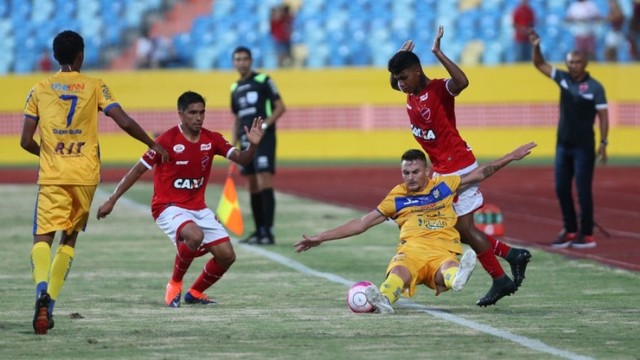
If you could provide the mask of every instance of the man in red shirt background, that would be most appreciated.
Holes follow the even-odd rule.
[[[514,32],[514,38],[515,60],[517,62],[526,62],[530,61],[532,52],[531,48],[531,44],[529,40],[529,30],[535,25],[535,15],[533,10],[529,5],[527,0],[521,0],[517,7],[513,11],[512,16]]]

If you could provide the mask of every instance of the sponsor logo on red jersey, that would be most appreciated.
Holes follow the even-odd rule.
[[[174,188],[179,189],[183,189],[194,190],[200,188],[204,183],[204,177],[202,177],[198,179],[185,179],[179,178],[175,180],[173,184]]]

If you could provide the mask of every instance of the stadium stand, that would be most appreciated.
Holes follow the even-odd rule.
[[[66,28],[81,32],[86,41],[85,68],[133,69],[133,44],[144,26],[150,27],[153,33],[169,37],[187,67],[203,70],[214,69],[228,69],[232,67],[230,53],[235,46],[242,44],[253,49],[255,66],[268,69],[276,67],[274,46],[269,35],[269,15],[271,7],[286,2],[292,6],[295,16],[293,39],[296,64],[310,68],[357,66],[385,67],[387,60],[405,40],[410,38],[419,43],[431,44],[436,25],[445,26],[446,38],[443,48],[453,60],[469,64],[495,65],[512,62],[511,45],[512,37],[511,12],[519,0],[467,0],[447,1],[425,0],[129,0],[4,0],[0,2],[0,45],[5,50],[0,55],[0,74],[34,72],[37,68],[38,57],[50,46],[53,35]],[[571,0],[529,0],[538,20],[536,25],[544,44],[554,44],[553,51],[544,51],[550,61],[562,61],[563,53],[573,46],[573,39],[563,17]],[[604,22],[597,26],[598,49],[597,60],[603,60],[603,41],[608,25]],[[417,53],[427,66],[436,60],[427,55],[428,47],[420,46]],[[631,61],[626,41],[619,50],[621,63]],[[608,14],[607,0],[595,0],[602,15]],[[620,1],[627,18],[631,11],[631,1]]]

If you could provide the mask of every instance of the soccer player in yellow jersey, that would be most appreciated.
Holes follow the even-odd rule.
[[[128,116],[118,103],[102,80],[88,77],[80,74],[84,56],[84,42],[80,35],[72,31],[62,31],[53,40],[54,57],[62,67],[58,73],[39,82],[29,91],[24,111],[24,123],[20,144],[25,150],[39,157],[38,194],[35,209],[33,230],[34,242],[31,253],[33,279],[36,287],[36,302],[33,326],[36,334],[45,334],[54,324],[52,316],[53,308],[71,266],[78,232],[85,229],[93,196],[100,179],[100,163],[98,137],[98,111],[103,111],[131,136],[161,154],[164,161],[168,161],[168,153],[148,136],[135,120]],[[60,242],[55,255],[51,261],[51,247],[56,231],[62,231]],[[40,142],[33,139],[37,128]]]
[[[394,187],[376,209],[361,217],[334,228],[312,236],[302,235],[304,239],[293,244],[296,252],[305,251],[326,241],[341,239],[362,233],[387,219],[394,219],[400,228],[400,241],[395,255],[389,263],[385,280],[379,288],[371,287],[365,291],[368,300],[379,313],[394,313],[392,304],[396,302],[402,293],[410,296],[414,296],[417,284],[423,284],[435,290],[437,295],[450,289],[457,291],[461,290],[468,280],[476,264],[476,256],[473,250],[467,250],[459,261],[457,256],[463,252],[459,234],[455,228],[457,217],[453,205],[455,194],[467,186],[484,180],[512,161],[521,159],[529,154],[536,144],[532,142],[521,146],[499,159],[481,166],[466,174],[460,176],[456,175],[429,177],[430,167],[423,151],[412,149],[404,153],[401,159],[401,168],[403,183]]]

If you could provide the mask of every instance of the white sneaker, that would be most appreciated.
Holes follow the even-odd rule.
[[[380,290],[375,286],[370,286],[365,289],[365,295],[369,303],[374,306],[377,311],[382,314],[388,314],[395,313],[387,297],[381,294]]]
[[[468,281],[470,278],[476,265],[476,254],[473,250],[469,249],[463,255],[460,260],[459,269],[454,278],[451,286],[452,290],[456,291],[460,291]]]

